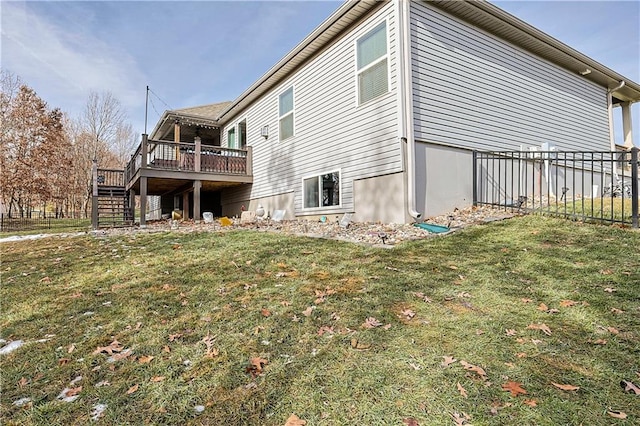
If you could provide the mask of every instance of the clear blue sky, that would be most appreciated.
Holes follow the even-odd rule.
[[[340,6],[339,1],[188,1],[4,1],[0,3],[2,42],[0,56],[2,67],[18,75],[52,107],[58,107],[73,117],[80,115],[89,91],[110,91],[122,102],[137,133],[144,131],[145,89],[147,85],[162,101],[152,94],[149,110],[148,130],[152,129],[164,109],[187,107],[234,99]],[[640,1],[494,1],[496,5],[636,82],[640,82]],[[640,145],[640,105],[633,106],[635,143]]]

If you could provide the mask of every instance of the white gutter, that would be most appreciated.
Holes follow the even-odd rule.
[[[607,103],[608,111],[609,127],[610,147],[611,151],[615,151],[616,147],[614,133],[613,103],[612,96],[613,92],[617,91],[626,85],[623,79],[617,86],[607,91]]]
[[[398,10],[399,14],[399,27],[398,46],[399,58],[398,62],[399,74],[399,84],[400,138],[402,142],[407,144],[407,161],[406,165],[407,181],[407,199],[407,213],[415,220],[419,220],[423,214],[417,211],[415,195],[416,184],[415,161],[415,145],[413,119],[412,78],[411,56],[410,48],[411,44],[410,31],[410,0],[397,0],[399,4]]]

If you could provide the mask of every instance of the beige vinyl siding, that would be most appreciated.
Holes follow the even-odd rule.
[[[609,130],[606,90],[576,75],[495,37],[468,25],[423,2],[412,2],[411,13],[413,81],[414,95],[415,135],[417,140],[467,148],[486,150],[508,150],[540,145],[547,142],[564,150],[609,150]]]
[[[253,147],[253,167],[254,183],[249,187],[226,190],[223,194],[223,203],[228,204],[242,200],[260,198],[294,191],[296,214],[303,213],[302,178],[324,173],[328,170],[341,170],[341,206],[323,209],[323,213],[353,211],[353,180],[402,171],[401,146],[398,138],[396,86],[396,24],[393,4],[389,3],[343,36],[236,117],[247,117],[247,143]],[[356,79],[356,40],[386,19],[389,55],[389,92],[358,107]],[[279,141],[278,128],[278,95],[293,85],[295,94],[295,136],[284,141]],[[260,129],[269,124],[269,138],[260,137]],[[227,122],[228,127],[239,119],[234,117]],[[223,135],[228,133],[225,125]]]

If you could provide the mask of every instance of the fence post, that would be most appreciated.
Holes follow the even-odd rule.
[[[477,171],[477,151],[473,149],[472,153],[472,157],[473,165],[472,163],[473,183],[473,193],[472,197],[473,205],[476,206],[477,204],[477,186],[478,182]]]
[[[632,202],[632,227],[637,228],[639,227],[639,204],[640,202],[639,197],[638,178],[639,180],[638,172],[640,168],[639,153],[640,149],[634,146],[631,150],[631,176],[632,180],[631,184],[632,196],[631,198]]]
[[[98,228],[98,180],[97,163],[97,159],[93,159],[92,172],[92,229],[97,230]]]

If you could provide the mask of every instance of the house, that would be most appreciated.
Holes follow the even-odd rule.
[[[286,210],[286,218],[313,219],[323,216],[332,219],[351,212],[356,221],[410,222],[472,204],[472,150],[516,150],[548,143],[562,150],[614,151],[612,108],[621,107],[626,148],[633,146],[630,103],[640,101],[640,86],[486,1],[358,1],[346,2],[233,102],[166,112],[138,150],[127,170],[127,189],[140,195],[143,206],[147,195],[160,195],[164,214],[180,208],[186,216],[199,219],[203,211],[230,216],[262,206],[267,211]]]

